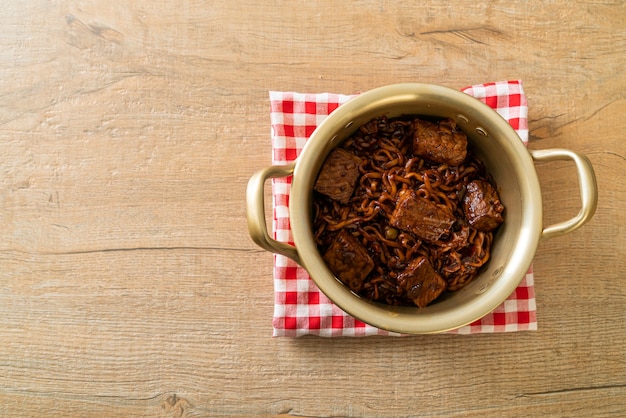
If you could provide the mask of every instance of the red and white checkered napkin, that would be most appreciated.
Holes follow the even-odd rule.
[[[274,336],[294,337],[310,334],[328,337],[344,336],[399,335],[373,327],[351,317],[335,305],[318,289],[305,270],[290,259],[281,255],[275,255],[274,274],[275,305],[273,322]],[[305,143],[316,127],[327,115],[354,96],[327,93],[317,94],[307,94],[274,91],[270,93],[273,159],[273,165],[286,164],[296,159]],[[448,332],[460,334],[537,330],[532,266],[515,292],[490,314],[471,324]],[[526,145],[528,138],[527,113],[528,109],[521,81],[511,81],[487,83],[466,88],[462,91],[479,99],[493,108],[511,124]],[[273,199],[273,232],[276,240],[293,244],[289,220],[289,200],[291,177],[272,179]]]

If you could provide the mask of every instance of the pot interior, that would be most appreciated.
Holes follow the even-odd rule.
[[[489,313],[512,293],[528,270],[538,243],[542,221],[540,188],[532,160],[518,136],[508,123],[488,106],[466,94],[440,86],[417,84],[402,84],[384,87],[364,93],[338,108],[315,131],[305,146],[296,164],[291,191],[291,224],[295,243],[302,264],[321,291],[346,312],[359,319],[376,327],[402,333],[423,333],[440,332],[466,325]],[[475,279],[459,291],[448,293],[425,308],[409,307],[395,307],[367,301],[353,293],[339,281],[325,264],[316,248],[311,228],[312,189],[320,169],[329,152],[357,130],[363,124],[382,114],[390,118],[405,115],[417,115],[451,118],[467,134],[470,146],[495,180],[501,200],[506,208],[505,221],[496,232],[489,262]]]

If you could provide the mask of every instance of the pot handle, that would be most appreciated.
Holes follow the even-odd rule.
[[[285,243],[277,241],[270,237],[267,228],[265,213],[264,184],[267,179],[287,177],[293,174],[295,163],[279,166],[270,166],[255,173],[250,179],[248,183],[246,196],[247,212],[247,220],[249,233],[254,242],[261,247],[271,252],[283,255],[299,263],[299,257],[295,247]]]
[[[535,161],[571,160],[575,163],[581,200],[581,208],[578,214],[569,220],[557,223],[543,228],[540,238],[547,239],[563,235],[573,231],[577,229],[590,220],[596,211],[598,194],[595,174],[590,161],[587,157],[567,149],[556,149],[534,150],[528,150]]]

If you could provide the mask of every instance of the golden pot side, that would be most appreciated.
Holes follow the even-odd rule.
[[[350,315],[379,328],[402,333],[435,333],[457,328],[472,322],[492,311],[513,292],[526,273],[535,254],[542,228],[542,203],[539,181],[530,155],[511,126],[492,109],[469,95],[445,87],[421,84],[397,84],[372,90],[354,98],[339,108],[320,124],[305,146],[294,169],[290,201],[290,222],[300,262],[323,293]],[[403,115],[426,115],[452,118],[467,133],[470,145],[495,179],[501,199],[506,208],[506,219],[494,238],[491,258],[484,271],[465,287],[424,308],[392,307],[367,301],[354,294],[335,277],[325,264],[317,250],[311,228],[312,187],[318,173],[328,153],[363,124],[382,114],[392,117]]]

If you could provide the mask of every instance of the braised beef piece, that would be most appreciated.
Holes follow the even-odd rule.
[[[438,205],[424,197],[417,196],[415,192],[411,190],[405,190],[399,196],[394,210],[390,219],[390,224],[402,230],[413,233],[422,240],[430,242],[434,242],[440,239],[442,235],[448,233],[455,221],[455,218],[446,207]]]
[[[496,229],[504,220],[502,214],[504,208],[496,191],[490,183],[483,180],[475,180],[467,184],[465,195],[463,199],[463,205],[465,216],[469,224],[478,230],[487,232]]]
[[[412,260],[409,264],[398,276],[398,285],[414,303],[416,305],[421,308],[425,307],[438,297],[446,290],[447,284],[445,280],[438,274],[437,274],[428,260],[423,256]]]
[[[315,190],[341,203],[348,203],[354,191],[355,185],[359,175],[358,167],[361,161],[357,156],[343,149],[336,148],[332,151],[324,163],[314,186]]]
[[[438,122],[432,122],[424,120],[414,119],[412,126],[414,132],[413,151],[415,155],[434,162],[456,166],[460,165],[465,159],[467,155],[467,146],[468,142],[465,133],[457,129],[456,123],[450,119],[445,119]]]
[[[323,256],[323,259],[336,276],[354,292],[358,292],[362,288],[364,280],[374,267],[374,263],[367,251],[359,241],[345,229],[338,234]]]

